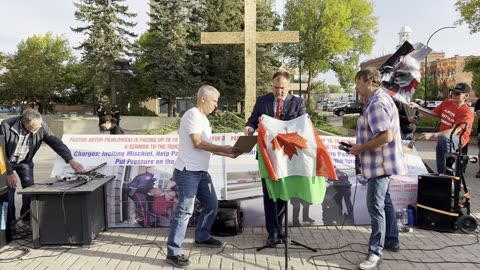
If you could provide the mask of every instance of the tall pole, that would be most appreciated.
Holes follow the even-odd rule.
[[[299,70],[299,92],[300,98],[304,98],[302,96],[302,62],[300,59]]]
[[[424,106],[426,106],[427,100],[427,68],[428,54],[426,58],[425,57],[424,75],[424,90],[425,94],[424,99]],[[454,26],[446,26],[448,27],[443,27],[438,29],[430,35],[430,36],[427,41],[426,46],[427,48],[428,46],[430,41],[433,36],[438,32],[445,29],[452,28],[457,28]]]

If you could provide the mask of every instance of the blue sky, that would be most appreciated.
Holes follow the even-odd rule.
[[[373,0],[375,16],[379,17],[378,33],[376,37],[376,41],[372,51],[369,55],[362,56],[362,60],[370,59],[393,52],[398,42],[398,32],[403,25],[408,25],[413,31],[412,41],[426,43],[430,35],[439,28],[452,25],[460,17],[454,8],[455,0],[405,0],[401,1],[387,0]],[[71,31],[70,26],[81,26],[79,22],[75,21],[73,1],[65,0],[51,0],[47,1],[29,0],[0,0],[0,51],[10,53],[14,52],[21,41],[35,34],[44,34],[49,31],[58,35],[62,34],[69,39],[71,46],[77,46],[84,37]],[[467,26],[463,25],[453,29],[442,30],[433,36],[429,44],[435,51],[444,51],[447,57],[452,57],[456,54],[461,55],[480,55],[480,34],[470,34]],[[147,27],[148,0],[126,0],[125,3],[130,7],[130,11],[134,12],[139,15],[134,19],[138,24],[134,31],[138,34],[144,32]],[[332,74],[327,74],[319,77],[324,79],[330,84],[335,84],[336,80]],[[281,12],[284,0],[277,0],[276,9]]]

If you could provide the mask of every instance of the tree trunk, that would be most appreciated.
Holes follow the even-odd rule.
[[[40,114],[44,114],[44,107],[42,103],[43,102],[38,102],[38,111]]]
[[[168,117],[176,117],[176,96],[169,96],[168,101]]]

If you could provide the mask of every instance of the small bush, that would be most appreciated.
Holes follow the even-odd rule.
[[[212,114],[208,116],[213,133],[230,133],[230,132],[234,133],[243,131],[245,127],[245,121],[243,117],[243,114],[239,114],[230,112],[225,112],[223,113],[218,113]]]
[[[343,127],[348,128],[346,129],[351,129],[355,130],[357,124],[358,116],[344,116],[343,119]]]
[[[317,129],[338,135],[341,135],[341,132],[336,128],[328,123],[327,117],[319,115],[318,113],[312,110],[311,110],[307,112],[310,115],[312,122]]]
[[[141,134],[146,135],[165,135],[177,130],[178,130],[180,124],[180,120],[176,120],[178,121],[175,121],[170,124],[164,126],[158,129],[153,129],[147,130]]]
[[[440,118],[436,118],[424,117],[420,116],[420,118],[418,122],[417,126],[428,127],[436,127],[440,122]]]

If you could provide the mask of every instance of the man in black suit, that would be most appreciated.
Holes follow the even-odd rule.
[[[288,93],[290,80],[290,74],[286,71],[277,71],[272,78],[272,92],[262,96],[258,97],[255,104],[251,115],[246,123],[245,134],[253,134],[258,127],[259,121],[259,117],[264,114],[274,117],[281,120],[291,120],[306,113],[306,108],[303,99],[292,95]],[[273,201],[269,196],[265,181],[262,177],[263,196],[265,217],[265,224],[268,235],[266,244],[270,245],[282,239],[283,235],[282,224],[284,217],[286,202],[282,200]]]

